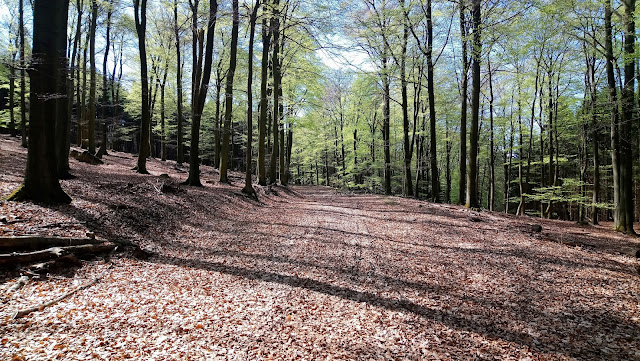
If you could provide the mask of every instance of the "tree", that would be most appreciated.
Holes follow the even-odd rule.
[[[260,103],[259,108],[260,110],[258,130],[258,158],[257,162],[258,168],[258,185],[267,186],[266,177],[265,154],[265,140],[268,136],[267,132],[268,98],[267,90],[268,84],[268,66],[270,42],[271,33],[267,24],[266,10],[267,6],[264,6],[262,24],[262,45],[261,76],[260,99]]]
[[[467,50],[468,46],[467,35],[466,6],[466,0],[460,0],[460,10],[459,8],[460,18],[461,45],[462,51],[462,68],[460,94],[461,104],[460,129],[459,173],[458,190],[458,204],[463,204],[466,199],[466,192],[467,186],[466,182],[467,176],[467,121],[468,85],[468,72],[469,64]]]
[[[7,199],[16,201],[29,200],[46,204],[59,203],[70,203],[71,199],[62,189],[58,179],[57,164],[55,148],[55,129],[58,113],[55,108],[59,105],[59,97],[66,98],[67,94],[58,94],[66,80],[66,37],[69,0],[36,0],[33,5],[34,14],[32,62],[30,69],[30,115],[29,134],[30,140],[28,145],[27,164],[23,184]]]
[[[478,193],[478,171],[477,167],[478,153],[479,123],[480,93],[481,82],[480,75],[480,66],[482,45],[481,32],[481,0],[472,0],[473,35],[472,62],[472,114],[470,138],[469,163],[467,177],[467,185],[466,206],[472,208],[480,208]]]
[[[252,148],[253,126],[252,120],[253,116],[253,95],[252,91],[253,71],[253,62],[255,27],[256,27],[257,14],[260,4],[260,0],[257,0],[251,12],[250,19],[249,51],[248,58],[247,92],[247,127],[248,131],[247,136],[246,159],[245,185],[242,192],[249,194],[254,194],[255,192],[252,186]]]
[[[180,165],[184,162],[183,127],[183,111],[182,104],[183,100],[182,77],[181,48],[180,37],[181,39],[180,28],[178,22],[178,1],[174,0],[173,6],[174,22],[174,29],[176,52],[176,72],[177,94],[177,164]]]
[[[619,147],[619,183],[620,187],[619,202],[616,206],[616,211],[614,215],[614,226],[616,230],[629,234],[635,234],[633,226],[635,216],[633,199],[634,195],[633,162],[633,126],[635,111],[635,69],[636,65],[635,42],[635,0],[624,0],[623,24],[624,28],[624,44],[623,48],[624,81],[621,94],[622,116],[622,121],[620,125]]]
[[[108,123],[107,116],[107,110],[109,102],[108,81],[107,61],[108,61],[109,52],[111,41],[111,33],[113,9],[113,0],[109,0],[106,4],[107,8],[106,33],[105,38],[105,47],[103,59],[103,68],[102,66],[103,73],[101,109],[102,127],[102,136],[101,145],[96,156],[100,158],[107,153],[107,133],[108,129],[107,124]]]
[[[213,50],[218,4],[216,0],[212,0],[209,7],[209,16],[207,24],[207,28],[206,47],[204,57],[204,68],[200,68],[202,57],[199,56],[198,64],[195,64],[194,78],[194,89],[192,89],[192,114],[191,145],[189,163],[189,175],[185,183],[192,186],[202,186],[200,179],[200,157],[199,153],[200,123],[208,90],[212,64]],[[197,14],[198,0],[194,2],[190,2],[193,14]],[[200,33],[199,37],[204,37],[203,33]]]
[[[134,0],[134,15],[136,31],[138,38],[138,44],[140,56],[141,93],[141,113],[140,140],[137,167],[137,173],[148,174],[146,167],[146,159],[150,153],[149,141],[150,125],[149,83],[148,79],[146,41],[146,26],[147,18],[146,14],[147,4],[147,0]]]
[[[88,117],[88,147],[89,153],[94,154],[96,153],[95,137],[96,103],[96,64],[95,60],[96,50],[95,51],[97,21],[98,9],[97,0],[92,0],[91,24],[89,32],[90,44],[89,42],[90,72],[89,108]]]
[[[233,104],[233,86],[234,78],[237,62],[237,51],[239,19],[239,9],[238,0],[232,0],[233,14],[233,18],[232,35],[230,49],[230,63],[226,79],[225,99],[225,113],[223,131],[223,136],[220,169],[220,182],[225,183],[229,183],[227,171],[229,164],[229,144],[232,118]],[[251,89],[249,87],[249,93],[251,93]],[[250,128],[248,132],[252,132]],[[249,51],[252,55],[252,50]],[[252,61],[250,57],[249,62]],[[249,114],[251,110],[249,109]]]
[[[27,130],[26,107],[26,82],[25,78],[26,72],[25,37],[24,10],[24,0],[18,0],[19,4],[19,44],[20,88],[20,102],[21,124],[21,143],[22,147],[27,148]]]
[[[280,107],[281,73],[281,64],[279,59],[280,45],[279,36],[280,38],[280,5],[279,0],[273,0],[273,12],[271,20],[271,28],[273,43],[272,67],[273,85],[273,102],[272,123],[273,145],[270,160],[269,183],[274,185],[277,181],[277,166],[279,151],[279,127]]]

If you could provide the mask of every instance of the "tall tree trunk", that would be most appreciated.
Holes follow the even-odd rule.
[[[599,209],[597,205],[600,201],[600,169],[599,138],[600,133],[599,130],[597,114],[597,90],[595,80],[595,56],[587,55],[587,65],[589,85],[590,101],[591,123],[592,128],[591,132],[593,152],[593,178],[592,201],[592,210],[591,208],[592,223],[595,225],[599,224],[598,219]],[[585,44],[585,50],[588,45]],[[593,47],[595,50],[595,43]]]
[[[467,38],[465,13],[466,9],[465,2],[464,0],[460,4],[460,23],[462,54],[462,81],[460,94],[461,98],[460,138],[459,170],[458,193],[458,204],[464,204],[466,199],[467,155],[467,113],[468,91],[468,73],[469,63],[467,51]]]
[[[259,106],[260,110],[258,130],[258,171],[258,184],[262,186],[267,186],[266,177],[265,154],[266,153],[265,144],[266,131],[268,108],[267,90],[268,76],[268,63],[270,43],[270,34],[266,17],[266,5],[263,12],[262,29],[262,39],[263,47],[262,51],[261,70],[260,104]]]
[[[271,20],[271,28],[273,40],[272,70],[273,78],[273,110],[272,119],[273,123],[272,127],[273,137],[273,144],[270,162],[269,182],[274,185],[277,181],[277,164],[279,157],[279,145],[278,141],[279,133],[279,113],[280,109],[279,104],[280,100],[281,76],[281,66],[279,58],[280,46],[279,35],[280,37],[280,17],[279,0],[275,0],[273,3],[273,14]]]
[[[555,177],[554,156],[555,152],[554,145],[554,100],[552,83],[555,75],[551,69],[551,58],[550,61],[548,77],[548,88],[549,92],[548,109],[549,114],[548,119],[548,138],[549,136],[548,144],[549,164],[548,185],[551,187],[555,187]],[[547,208],[545,212],[548,218],[552,218],[552,199],[549,199]]]
[[[168,66],[169,62],[167,61],[165,64],[163,78],[162,82],[160,86],[161,96],[161,109],[160,113],[161,121],[161,160],[166,162],[166,140],[165,117],[165,89],[167,80],[168,70]]]
[[[216,0],[211,0],[207,25],[206,48],[204,58],[204,67],[200,72],[197,68],[195,72],[198,83],[193,91],[195,97],[193,102],[194,106],[192,118],[191,141],[189,174],[188,179],[183,183],[193,186],[202,186],[200,179],[199,139],[200,135],[200,122],[207,95],[212,66],[213,51],[216,21],[217,17],[218,4]],[[234,6],[237,6],[236,0],[234,0]],[[234,14],[234,28],[236,21]],[[200,60],[203,57],[199,56]]]
[[[490,91],[489,98],[489,106],[490,128],[490,143],[489,147],[490,152],[489,159],[489,168],[490,188],[488,198],[488,207],[490,211],[494,211],[495,205],[495,159],[494,136],[494,97],[493,86],[492,77],[493,79],[490,58],[489,54],[489,59],[487,63],[488,68],[489,84]]]
[[[520,216],[524,215],[526,206],[525,199],[524,185],[523,178],[523,133],[522,110],[522,94],[520,82],[519,81],[517,87],[518,95],[518,99],[517,103],[518,109],[518,124],[519,128],[518,133],[519,133],[518,150],[519,148],[518,155],[519,159],[518,164],[518,173],[519,193],[520,199],[516,214]]]
[[[255,190],[252,186],[252,151],[253,129],[253,94],[252,90],[253,76],[253,64],[254,44],[255,30],[258,10],[260,5],[260,0],[256,0],[250,19],[250,30],[249,45],[248,64],[247,87],[247,137],[246,158],[246,162],[245,185],[242,191],[248,194],[255,194]]]
[[[233,0],[233,17],[232,36],[230,48],[230,60],[229,67],[226,78],[225,101],[225,113],[223,129],[223,136],[221,153],[220,174],[220,182],[225,183],[229,183],[227,171],[229,166],[229,142],[232,123],[233,95],[233,88],[234,76],[236,68],[237,47],[238,37],[239,17],[238,0]]]
[[[71,124],[74,99],[74,72],[73,67],[76,63],[76,57],[78,57],[78,51],[81,37],[82,19],[83,12],[82,8],[83,4],[83,0],[77,0],[76,3],[77,12],[76,31],[74,36],[73,45],[71,53],[71,59],[69,63],[71,66],[67,75],[67,105],[66,120],[62,127],[56,128],[56,137],[59,141],[56,146],[58,164],[57,164],[59,179],[64,179],[71,178],[69,163],[69,153],[71,142]],[[79,101],[76,116],[78,122],[80,118],[80,103]]]
[[[107,121],[108,117],[107,110],[109,106],[108,83],[108,77],[107,66],[111,37],[110,35],[111,31],[111,21],[113,9],[113,0],[109,0],[107,4],[109,8],[107,12],[106,36],[105,38],[106,42],[103,60],[103,76],[101,108],[102,128],[102,138],[101,145],[98,151],[97,155],[100,159],[103,155],[107,155],[107,130],[108,132]]]
[[[390,81],[388,71],[388,63],[387,50],[386,45],[382,57],[382,66],[383,98],[383,126],[382,130],[384,143],[383,147],[384,153],[384,185],[385,195],[391,195],[392,191],[391,186],[391,167],[390,144]]]
[[[626,214],[623,190],[621,184],[621,154],[619,129],[620,125],[618,110],[617,90],[615,81],[613,47],[612,40],[612,28],[611,19],[612,15],[611,0],[605,0],[605,50],[607,79],[609,94],[609,105],[611,109],[611,147],[613,175],[614,211],[614,229],[622,232],[626,231]]]
[[[183,136],[184,132],[183,128],[184,126],[182,102],[183,103],[182,75],[181,58],[181,47],[178,20],[178,1],[174,0],[173,8],[174,14],[174,30],[176,49],[176,71],[177,93],[177,164],[181,166],[184,161],[184,141]]]
[[[513,158],[514,136],[515,129],[514,125],[513,116],[513,107],[514,103],[513,94],[512,92],[510,111],[510,130],[509,134],[508,157],[507,154],[506,145],[504,150],[505,156],[509,158],[504,160],[505,175],[504,198],[504,207],[505,213],[509,213],[510,207],[509,208],[510,203],[511,183],[512,168]]]
[[[26,149],[28,145],[27,140],[27,130],[26,107],[26,73],[25,38],[24,9],[24,0],[19,0],[19,45],[20,77],[20,93],[21,133],[21,146]]]
[[[58,180],[57,164],[55,148],[56,144],[55,136],[56,118],[59,114],[57,108],[61,103],[58,96],[50,96],[58,93],[66,84],[67,63],[66,52],[66,41],[67,21],[69,0],[50,0],[48,1],[35,1],[33,7],[33,40],[32,63],[30,69],[30,124],[27,160],[24,182],[21,187],[9,196],[9,200],[29,200],[46,204],[59,203],[70,203],[71,199],[62,189]],[[66,97],[66,93],[61,94]]]
[[[414,197],[413,182],[411,172],[411,165],[412,153],[409,136],[409,123],[408,106],[409,108],[407,89],[408,83],[406,75],[406,63],[409,27],[408,21],[405,16],[403,19],[403,32],[402,51],[400,61],[402,109],[403,123],[403,139],[404,161],[404,172],[405,196]],[[431,6],[431,0],[427,0],[428,13],[427,18],[428,28],[431,24],[430,12]],[[403,11],[405,6],[405,1],[403,0],[402,3]],[[428,35],[431,35],[430,30]],[[438,199],[434,201],[440,201]]]
[[[432,19],[431,0],[427,0],[427,5],[427,60],[427,87],[429,107],[430,129],[430,154],[431,180],[432,200],[438,204],[440,201],[440,184],[437,163],[436,114],[435,108],[434,69],[432,57],[433,41],[433,30]]]
[[[141,91],[141,99],[142,107],[139,151],[137,165],[137,173],[148,174],[146,167],[146,159],[150,153],[149,141],[150,121],[148,72],[147,65],[146,42],[146,12],[147,0],[134,0],[135,23],[138,39],[138,43],[140,55]]]
[[[624,13],[623,18],[625,31],[624,38],[624,84],[621,94],[622,108],[622,121],[620,125],[620,137],[619,141],[620,149],[620,185],[621,189],[620,196],[620,201],[624,206],[624,220],[618,228],[619,222],[615,222],[617,229],[628,234],[635,234],[633,226],[635,216],[633,199],[634,195],[633,164],[633,150],[634,128],[631,124],[635,122],[634,118],[635,70],[635,24],[634,20],[635,4],[635,0],[624,0]]]
[[[97,0],[92,0],[92,8],[91,23],[89,32],[90,36],[89,50],[90,64],[90,79],[89,102],[88,125],[88,149],[91,154],[96,154],[95,133],[96,107],[96,70],[95,57],[96,53],[95,48],[96,29],[98,9]]]
[[[477,168],[479,128],[480,88],[481,84],[480,71],[480,62],[482,42],[481,37],[481,0],[472,0],[473,31],[472,71],[472,114],[470,140],[469,165],[467,183],[467,195],[466,206],[470,208],[479,208],[478,187],[477,178],[478,172]]]
[[[83,49],[82,64],[82,75],[81,98],[81,115],[78,126],[79,127],[78,138],[78,145],[82,147],[82,148],[86,148],[85,138],[87,135],[87,116],[88,112],[87,101],[87,60],[88,46],[90,37],[90,33],[88,31],[85,38]],[[79,67],[78,72],[80,69],[80,65]]]
[[[12,137],[17,137],[15,118],[14,104],[15,102],[15,80],[16,74],[15,70],[16,66],[15,67],[16,59],[16,51],[11,54],[12,59],[11,63],[9,67],[10,72],[9,85],[9,107],[10,119],[9,130]]]

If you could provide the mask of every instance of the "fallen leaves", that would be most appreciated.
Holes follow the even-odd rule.
[[[239,195],[240,187],[206,182],[215,178],[210,167],[202,167],[204,188],[185,187],[186,193],[157,192],[158,176],[131,173],[134,157],[114,151],[99,167],[71,161],[76,179],[62,182],[74,199],[70,206],[46,208],[31,204],[0,202],[3,217],[16,223],[0,224],[0,234],[40,234],[71,237],[93,232],[98,239],[129,239],[154,253],[144,261],[126,254],[112,258],[113,268],[103,261],[88,262],[74,274],[30,282],[11,294],[3,292],[18,281],[18,275],[8,273],[1,284],[4,299],[0,305],[0,359],[135,359],[156,360],[179,359],[290,359],[508,359],[516,360],[615,359],[640,359],[636,345],[640,335],[640,288],[634,268],[638,262],[626,252],[639,246],[637,240],[613,233],[602,227],[583,227],[567,223],[469,211],[461,207],[430,204],[409,199],[371,195],[348,196],[323,187],[260,189],[260,202]],[[0,135],[0,194],[6,194],[19,182],[24,160],[18,143]],[[12,311],[53,299],[104,273],[101,281],[56,304],[16,321],[6,320]],[[167,174],[173,181],[186,177],[169,162],[148,161],[151,174]],[[532,222],[541,224],[540,233],[530,231]],[[594,247],[569,246],[570,240]],[[7,159],[5,149],[20,157]],[[233,173],[237,184],[242,175]]]

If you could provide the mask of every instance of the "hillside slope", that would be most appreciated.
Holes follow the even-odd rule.
[[[91,260],[74,272],[31,281],[17,292],[8,292],[18,273],[2,272],[0,315],[0,359],[133,359],[156,360],[179,359],[516,359],[611,359],[640,360],[640,280],[632,252],[640,247],[638,240],[595,227],[486,212],[395,197],[342,194],[325,187],[259,188],[259,201],[241,195],[241,174],[234,174],[233,185],[217,184],[213,169],[203,166],[203,188],[177,186],[187,173],[172,162],[149,161],[150,175],[139,175],[131,171],[136,159],[130,154],[111,153],[99,167],[71,161],[76,179],[61,182],[73,199],[72,205],[46,207],[0,201],[1,235],[35,234],[81,236],[89,232],[107,240],[124,239],[136,242],[156,255],[144,261],[125,253],[116,254],[109,260]],[[17,141],[0,135],[0,196],[6,196],[20,183],[26,154]],[[12,312],[56,297],[96,276],[101,281],[52,306],[19,319],[9,319]],[[540,234],[531,230],[534,223],[543,226]]]

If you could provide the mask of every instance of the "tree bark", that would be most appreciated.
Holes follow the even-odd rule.
[[[252,186],[252,151],[253,129],[253,94],[252,90],[253,76],[253,65],[254,43],[255,31],[257,16],[260,4],[260,0],[256,0],[250,19],[250,30],[249,45],[248,64],[247,87],[247,137],[246,162],[245,185],[242,192],[249,194],[255,194],[255,191]]]
[[[623,205],[624,213],[624,220],[620,225],[614,220],[617,229],[628,234],[636,234],[633,225],[635,216],[633,199],[634,195],[633,159],[633,150],[634,128],[631,124],[635,122],[634,116],[635,72],[635,23],[634,19],[635,5],[635,0],[624,0],[624,12],[623,17],[625,33],[624,36],[624,53],[623,57],[624,63],[624,83],[621,94],[622,110],[622,120],[620,126],[620,136],[619,140],[620,150],[620,185],[621,189],[620,196],[620,201]]]
[[[146,12],[147,0],[134,0],[135,24],[138,37],[138,43],[140,55],[141,89],[141,99],[142,107],[139,151],[137,165],[137,173],[148,174],[146,167],[146,159],[150,153],[149,141],[150,121],[148,72],[147,65],[146,42]]]
[[[218,4],[216,0],[212,0],[210,4],[207,26],[206,46],[204,58],[204,67],[201,72],[196,68],[198,83],[196,88],[193,92],[195,98],[193,102],[194,106],[192,120],[190,159],[189,175],[185,183],[192,186],[202,186],[200,179],[199,139],[200,134],[200,123],[207,95],[212,66],[213,51],[215,31],[217,16]]]
[[[270,43],[270,34],[266,17],[266,11],[263,11],[262,30],[262,41],[263,45],[261,65],[260,107],[258,139],[258,184],[262,186],[267,186],[266,177],[265,154],[266,153],[265,144],[266,131],[268,107],[267,91],[268,75],[268,63]]]
[[[280,100],[281,76],[281,66],[279,58],[280,46],[279,35],[280,37],[280,19],[279,0],[275,0],[273,3],[273,14],[271,20],[271,27],[273,42],[272,69],[273,79],[273,103],[272,122],[273,145],[270,160],[269,183],[274,185],[277,181],[277,164],[279,157],[279,127],[280,109],[279,104]]]
[[[61,83],[66,83],[66,35],[69,0],[34,1],[33,11],[33,49],[32,62],[30,70],[31,87],[29,136],[27,162],[23,185],[10,196],[8,200],[29,200],[46,204],[59,203],[70,203],[71,199],[62,189],[58,180],[57,165],[55,146],[55,131],[58,100],[50,94],[57,94],[61,87]]]
[[[19,45],[20,77],[20,93],[21,133],[21,145],[24,149],[28,147],[27,136],[26,101],[26,67],[25,44],[24,4],[24,0],[18,0],[19,4]]]
[[[233,18],[232,35],[230,47],[230,60],[229,67],[226,78],[225,101],[225,112],[223,128],[223,134],[220,169],[220,183],[229,183],[228,175],[230,140],[230,135],[232,124],[233,98],[233,86],[234,78],[237,62],[237,48],[238,38],[239,16],[238,0],[233,0],[232,4],[233,10]]]
[[[495,188],[496,184],[495,177],[495,159],[494,136],[494,106],[493,78],[490,59],[490,55],[488,55],[489,59],[487,63],[488,68],[489,84],[490,91],[489,98],[490,135],[489,154],[489,169],[490,187],[488,199],[488,206],[490,211],[494,211],[495,205]]]
[[[470,208],[479,208],[478,187],[477,178],[478,172],[477,168],[478,152],[479,122],[480,92],[481,80],[480,75],[480,63],[482,42],[481,37],[481,0],[472,0],[473,31],[472,71],[472,114],[470,138],[469,164],[468,169],[466,206]]]
[[[604,17],[605,23],[605,46],[606,68],[607,80],[609,95],[609,106],[611,110],[611,149],[613,176],[614,210],[614,230],[624,232],[626,229],[626,214],[624,196],[621,184],[621,160],[620,135],[619,130],[620,124],[618,110],[617,90],[615,80],[614,65],[615,59],[613,55],[612,32],[611,16],[612,18],[611,0],[605,0],[605,13]]]
[[[467,51],[467,42],[466,21],[465,10],[466,12],[465,0],[460,2],[460,23],[462,55],[462,81],[460,94],[461,98],[460,136],[459,169],[458,192],[458,204],[464,204],[466,197],[467,157],[467,119],[468,85],[468,73],[469,63]]]
[[[183,100],[182,77],[181,50],[180,35],[178,21],[178,1],[174,0],[173,8],[174,14],[174,30],[176,49],[176,71],[177,93],[177,164],[181,166],[184,161],[184,147],[183,132],[184,134],[183,125],[183,111],[182,104]]]
[[[90,78],[89,103],[88,122],[88,149],[91,154],[96,154],[95,133],[96,107],[96,72],[95,57],[96,53],[95,50],[97,18],[98,10],[97,0],[92,0],[92,10],[90,28],[89,32],[90,40],[89,46]]]
[[[107,13],[106,34],[105,39],[106,41],[103,60],[103,78],[102,91],[101,112],[102,124],[101,145],[96,156],[100,158],[104,155],[107,155],[108,137],[107,130],[108,132],[107,121],[108,117],[107,112],[110,103],[109,98],[109,94],[107,64],[111,39],[111,21],[113,10],[113,0],[109,0],[107,4],[108,8]]]

